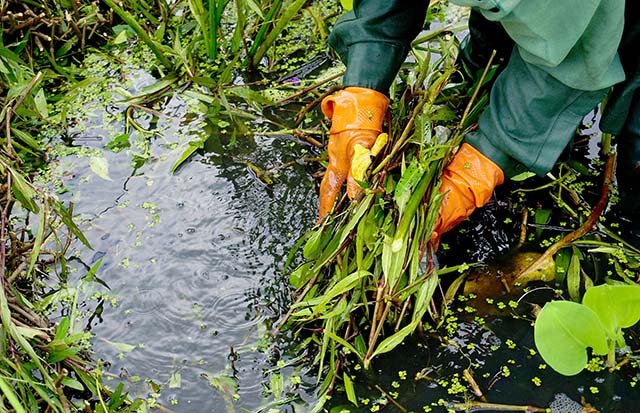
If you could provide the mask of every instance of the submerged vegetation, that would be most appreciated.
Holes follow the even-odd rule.
[[[152,121],[142,122],[139,114],[156,116],[158,107],[175,92],[194,100],[205,114],[207,129],[228,139],[230,146],[247,135],[270,132],[290,134],[321,148],[317,138],[327,131],[313,110],[342,72],[338,64],[312,79],[305,76],[332,61],[325,42],[331,26],[341,10],[338,4],[304,0],[204,0],[152,1],[2,0],[2,34],[0,46],[0,86],[2,103],[0,139],[0,315],[3,321],[0,330],[0,411],[49,411],[142,412],[158,406],[154,401],[129,399],[122,384],[111,390],[105,383],[101,364],[93,359],[90,342],[92,334],[82,326],[80,286],[69,285],[66,257],[73,239],[91,247],[73,220],[73,205],[57,199],[66,189],[46,180],[52,157],[51,136],[77,132],[89,104],[107,101],[125,129],[104,146],[109,150],[130,152],[132,175],[152,158],[150,143],[157,132]],[[278,326],[293,332],[313,356],[313,369],[320,381],[318,412],[331,391],[342,390],[352,408],[368,398],[356,392],[347,364],[371,369],[371,364],[413,336],[446,336],[455,325],[450,308],[465,280],[468,258],[448,240],[443,240],[441,267],[428,241],[440,201],[439,174],[465,133],[474,128],[477,117],[486,104],[488,85],[498,69],[497,63],[473,76],[474,84],[458,82],[456,26],[425,31],[415,42],[412,57],[404,66],[395,85],[386,145],[377,153],[363,153],[360,175],[363,194],[355,203],[342,202],[330,218],[309,232],[290,253],[290,284],[295,289],[292,307]],[[587,297],[597,295],[595,284],[633,285],[639,282],[640,251],[617,233],[615,223],[605,219],[613,169],[605,167],[602,193],[593,190],[599,174],[577,161],[560,164],[548,179],[527,179],[508,194],[511,231],[520,235],[514,244],[549,249],[533,267],[555,261],[555,286],[579,302],[586,290],[584,304],[607,319],[602,325],[610,364],[614,347],[625,343],[622,329],[637,323],[633,315],[622,320]],[[172,173],[206,145],[207,135],[166,144],[177,152]],[[154,80],[142,89],[129,87],[122,66],[141,61]],[[282,374],[273,369],[267,393],[275,400],[268,408],[286,403]],[[211,385],[225,393],[226,408],[232,412],[237,383],[223,376],[210,379]],[[90,169],[109,181],[108,161],[98,154],[91,154]],[[274,173],[246,161],[247,166],[266,187],[273,185]],[[108,96],[96,92],[84,100],[81,91],[107,89],[105,72],[121,82]],[[542,312],[571,317],[582,310],[553,303]],[[443,21],[447,2],[434,2],[428,21]],[[100,259],[81,278],[81,282],[97,282]],[[577,346],[603,352],[602,339],[594,346],[588,338]],[[276,113],[285,106],[298,114],[292,122]],[[308,157],[303,162],[324,162],[324,157]],[[562,346],[552,340],[540,346]],[[263,130],[252,131],[260,119]],[[637,338],[625,342],[635,349]],[[302,355],[291,363],[306,363]]]

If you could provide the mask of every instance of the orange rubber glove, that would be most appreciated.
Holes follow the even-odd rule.
[[[320,196],[319,221],[323,219],[332,208],[344,182],[347,180],[347,194],[352,199],[358,194],[360,187],[351,175],[351,165],[354,154],[354,145],[359,144],[370,150],[381,131],[389,100],[384,94],[371,89],[356,87],[348,87],[322,100],[321,110],[332,121],[328,146],[328,156],[329,164],[320,186]]]
[[[478,207],[485,205],[492,195],[494,188],[504,182],[504,175],[500,167],[481,153],[471,145],[464,143],[460,148],[444,171],[442,177],[442,183],[439,190],[445,194],[442,202],[431,239],[436,249],[441,235],[450,230],[465,219]]]

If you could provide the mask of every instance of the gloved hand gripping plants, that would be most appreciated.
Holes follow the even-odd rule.
[[[321,188],[320,221],[291,252],[289,261],[293,260],[301,247],[304,260],[290,274],[290,282],[296,289],[294,296],[295,301],[279,328],[310,334],[320,347],[316,360],[325,390],[331,387],[338,376],[335,365],[343,348],[348,349],[366,369],[375,357],[391,350],[417,329],[430,321],[427,313],[437,320],[440,311],[431,303],[441,274],[458,270],[454,266],[438,273],[431,255],[441,235],[490,199],[494,186],[503,182],[501,169],[468,144],[460,146],[463,135],[473,126],[479,107],[472,108],[473,97],[463,114],[458,100],[449,99],[443,91],[455,69],[450,52],[456,50],[455,39],[442,37],[440,59],[431,60],[429,55],[419,56],[414,68],[415,77],[409,77],[402,98],[394,99],[388,144],[372,160],[367,177],[357,176],[362,173],[362,157],[376,152],[383,136],[383,122],[389,99],[381,93],[369,89],[348,87],[325,99],[322,106],[323,111],[332,121],[328,148],[330,160]],[[346,180],[348,194],[355,201],[334,205]],[[435,128],[439,125],[453,132],[436,135]]]
[[[350,87],[324,99],[322,103],[322,111],[332,122],[328,146],[329,158],[329,163],[320,187],[320,204],[319,219],[324,218],[333,206],[343,183],[347,179],[347,192],[350,198],[354,198],[360,189],[351,173],[352,160],[354,156],[356,144],[368,150],[372,147],[377,137],[382,131],[382,126],[389,102],[388,98],[380,92],[364,88]]]

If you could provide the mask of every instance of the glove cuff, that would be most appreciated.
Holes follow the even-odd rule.
[[[379,133],[382,132],[382,125],[389,103],[389,99],[383,94],[372,89],[356,87],[349,87],[323,99],[321,106],[322,111],[328,118],[332,120],[331,131],[332,134],[339,133],[346,130],[353,130],[362,129],[373,130]]]

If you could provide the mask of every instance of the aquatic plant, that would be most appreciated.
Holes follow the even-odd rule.
[[[587,366],[587,348],[591,347],[595,355],[607,355],[607,364],[612,368],[615,364],[615,352],[616,346],[623,349],[626,345],[622,329],[631,327],[640,321],[640,285],[610,285],[604,284],[587,289],[581,304],[570,301],[553,301],[545,304],[535,320],[535,342],[539,352],[547,364],[560,373],[568,376],[577,374]]]
[[[51,294],[44,300],[45,290],[40,278],[54,265],[64,265],[65,255],[72,239],[77,238],[89,247],[87,240],[73,221],[72,208],[68,208],[46,189],[32,184],[31,179],[45,159],[46,147],[33,131],[43,126],[48,114],[48,97],[41,85],[43,77],[41,72],[34,74],[16,54],[4,47],[0,47],[0,59],[5,70],[0,75],[3,84],[9,88],[2,98],[2,137],[0,144],[0,343],[4,356],[0,358],[0,410],[21,413],[31,411],[69,412],[87,408],[93,411],[112,412],[136,411],[143,403],[142,399],[131,403],[121,386],[112,392],[103,386],[100,369],[92,367],[89,349],[91,334],[78,329],[76,298],[71,292],[69,299],[73,304],[68,316],[60,318],[57,324],[51,323],[47,317],[58,305],[63,293]],[[88,279],[94,276],[99,262],[87,274]],[[72,395],[83,395],[79,406]]]
[[[330,389],[339,375],[342,353],[351,353],[367,369],[376,357],[394,349],[409,335],[422,329],[428,314],[437,323],[441,314],[432,299],[438,288],[439,276],[458,268],[438,271],[432,257],[433,249],[429,242],[441,198],[438,189],[441,170],[465,133],[473,126],[478,107],[485,101],[475,94],[467,102],[464,112],[459,101],[452,99],[451,76],[457,70],[454,64],[458,43],[449,32],[437,30],[420,38],[414,50],[415,64],[409,64],[407,70],[415,72],[405,78],[405,89],[398,88],[389,129],[389,142],[373,161],[368,160],[376,153],[364,153],[364,163],[360,167],[362,196],[351,203],[342,202],[330,216],[307,234],[299,244],[305,261],[292,271],[289,278],[297,297],[282,327],[301,335],[310,330],[318,349],[316,360],[320,376],[324,379],[322,389]],[[345,389],[350,390],[349,379],[343,375]],[[489,67],[476,84],[483,84]]]

